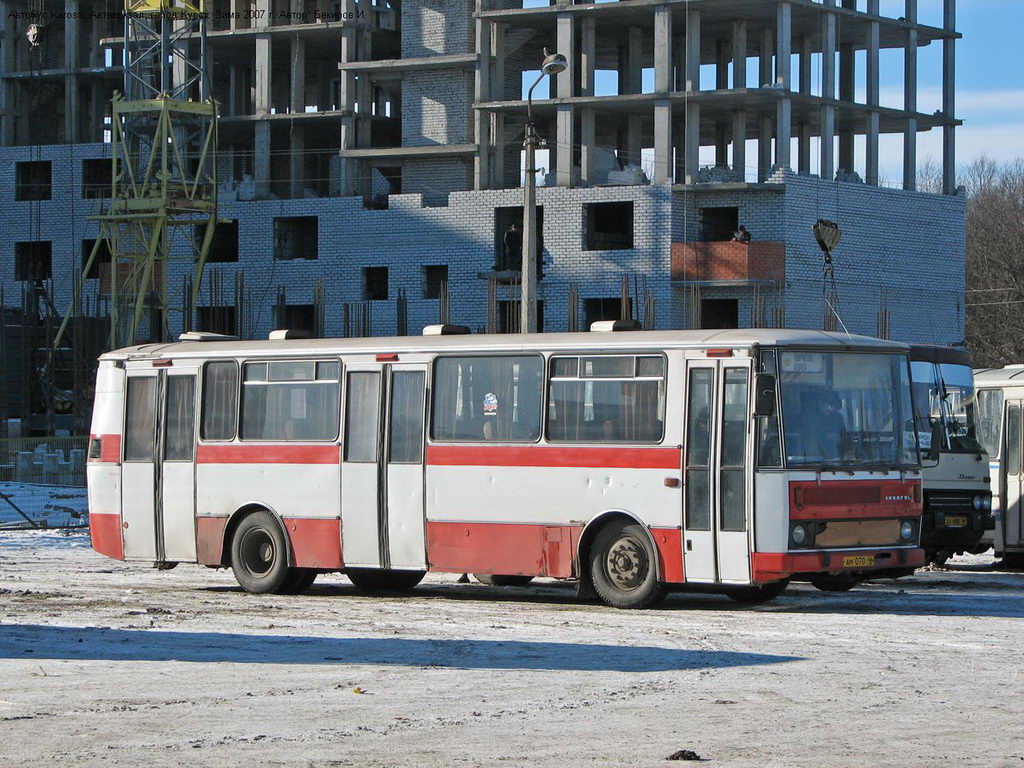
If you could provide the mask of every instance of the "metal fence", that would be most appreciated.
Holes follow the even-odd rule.
[[[0,438],[0,528],[87,526],[88,510],[85,477],[85,466],[88,437]]]

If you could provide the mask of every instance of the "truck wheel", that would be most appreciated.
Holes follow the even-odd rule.
[[[239,524],[233,535],[231,546],[231,564],[236,579],[243,589],[251,593],[277,593],[284,585],[290,574],[288,563],[286,536],[275,516],[265,509],[248,514]]]
[[[352,568],[345,571],[346,575],[356,588],[363,592],[399,592],[411,590],[425,577],[425,571],[404,571],[364,568]]]
[[[770,601],[782,594],[789,585],[789,578],[766,584],[730,588],[724,593],[736,602],[746,604],[760,604]]]
[[[599,531],[590,549],[590,576],[595,590],[603,602],[610,606],[624,609],[649,607],[660,601],[666,595],[666,588],[657,580],[656,557],[653,545],[643,527],[634,523],[613,523],[606,526]]]
[[[479,574],[473,574],[475,579],[482,584],[501,587],[510,586],[527,586],[532,580],[533,576],[517,575]]]

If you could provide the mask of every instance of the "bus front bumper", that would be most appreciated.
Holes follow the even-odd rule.
[[[765,583],[793,577],[802,574],[878,574],[888,571],[899,571],[908,572],[925,564],[925,550],[918,548],[887,548],[870,550],[838,550],[790,553],[752,553],[753,582]]]

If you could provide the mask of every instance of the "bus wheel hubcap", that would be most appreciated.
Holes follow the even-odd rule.
[[[245,567],[252,573],[262,575],[268,572],[272,566],[275,558],[275,550],[274,545],[268,534],[259,530],[249,532],[244,540],[242,552]]]
[[[645,579],[647,574],[647,560],[646,553],[642,545],[633,538],[623,538],[614,543],[609,550],[606,561],[606,569],[612,583],[618,588],[629,590],[639,587]]]

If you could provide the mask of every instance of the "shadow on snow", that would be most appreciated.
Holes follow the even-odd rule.
[[[201,632],[185,632],[87,627],[0,624],[0,658],[17,659],[219,662],[269,664],[361,664],[482,669],[647,672],[762,665],[801,660],[790,656],[646,647],[524,641],[330,637]]]

